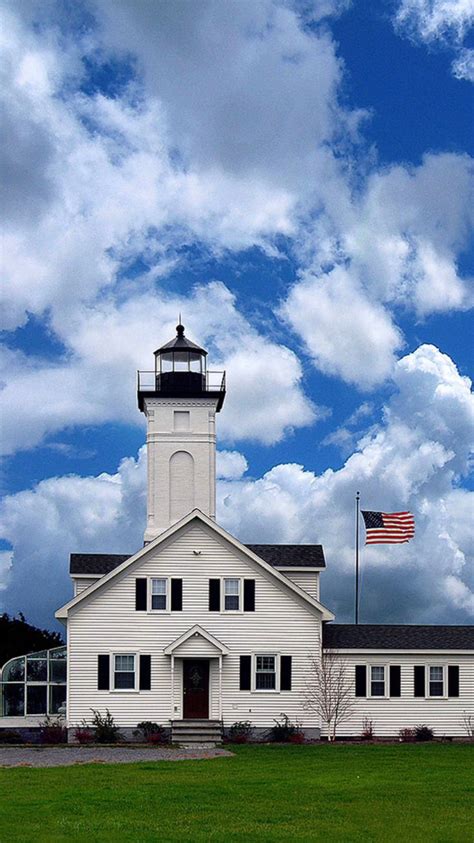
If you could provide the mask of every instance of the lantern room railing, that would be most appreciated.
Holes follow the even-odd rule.
[[[180,388],[186,391],[186,380],[188,380],[192,391],[196,391],[196,381],[199,380],[199,387],[197,391],[216,393],[225,393],[226,389],[226,375],[225,371],[216,371],[208,370],[205,374],[197,375],[190,373],[191,377],[187,378],[188,373],[175,373],[170,377],[170,373],[163,376],[153,371],[137,371],[137,392],[140,393],[160,392],[165,394]]]

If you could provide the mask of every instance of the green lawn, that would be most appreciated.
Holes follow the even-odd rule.
[[[126,765],[92,765],[45,769],[16,768],[0,770],[0,841],[146,841],[291,841],[295,840],[354,841],[398,841],[402,843],[434,841],[471,843],[473,839],[473,746],[437,744],[392,746],[374,745],[323,745],[315,746],[243,746],[235,749],[236,757],[201,761],[142,763]]]

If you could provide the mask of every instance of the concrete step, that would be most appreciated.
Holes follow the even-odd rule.
[[[189,719],[178,721],[172,721],[171,728],[171,733],[172,743],[178,743],[183,746],[189,745],[194,747],[203,746],[214,746],[222,742],[222,725],[221,721],[215,720],[200,720]]]

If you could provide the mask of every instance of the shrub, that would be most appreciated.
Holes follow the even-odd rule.
[[[295,744],[301,744],[305,743],[305,739],[304,734],[301,730],[298,730],[298,731],[290,735],[288,739],[290,743]]]
[[[463,712],[462,723],[464,730],[469,738],[474,738],[474,715],[471,714],[464,710]]]
[[[24,740],[20,733],[14,730],[4,729],[0,729],[0,744],[20,744],[24,743]]]
[[[119,730],[108,708],[107,707],[105,715],[103,715],[97,710],[91,709],[93,715],[91,723],[95,731],[95,740],[99,743],[115,743],[120,739]],[[87,727],[87,723],[84,722],[84,727]]]
[[[424,742],[433,740],[434,734],[433,729],[428,726],[424,724],[415,726],[415,741],[420,742]]]
[[[228,736],[231,742],[240,744],[247,743],[250,739],[254,730],[251,721],[236,721],[230,726]]]
[[[84,745],[91,744],[94,740],[94,734],[91,729],[85,726],[81,726],[76,728],[74,734],[75,739],[77,740],[79,744]]]
[[[409,726],[404,728],[400,729],[398,734],[400,742],[414,742],[415,738],[415,730]]]
[[[47,715],[44,721],[40,722],[40,739],[42,743],[49,744],[58,744],[67,742],[67,730],[64,725],[64,722],[59,718],[55,720],[48,715]]]
[[[375,735],[374,730],[374,722],[366,716],[363,719],[361,736],[361,740],[366,741],[373,740]]]
[[[163,726],[162,731],[149,734],[146,738],[147,743],[154,745],[160,745],[170,742]]]
[[[133,732],[137,737],[141,733],[146,741],[150,743],[163,743],[167,741],[167,735],[165,727],[152,721],[142,721],[137,725],[137,729]]]
[[[275,726],[269,731],[268,736],[271,741],[276,742],[288,742],[293,735],[302,734],[301,729],[298,724],[293,724],[290,719],[285,713],[280,713],[280,720],[274,719]]]

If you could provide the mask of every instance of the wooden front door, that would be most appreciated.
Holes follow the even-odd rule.
[[[205,659],[185,659],[183,662],[183,715],[184,719],[207,719],[209,716],[209,660]]]

